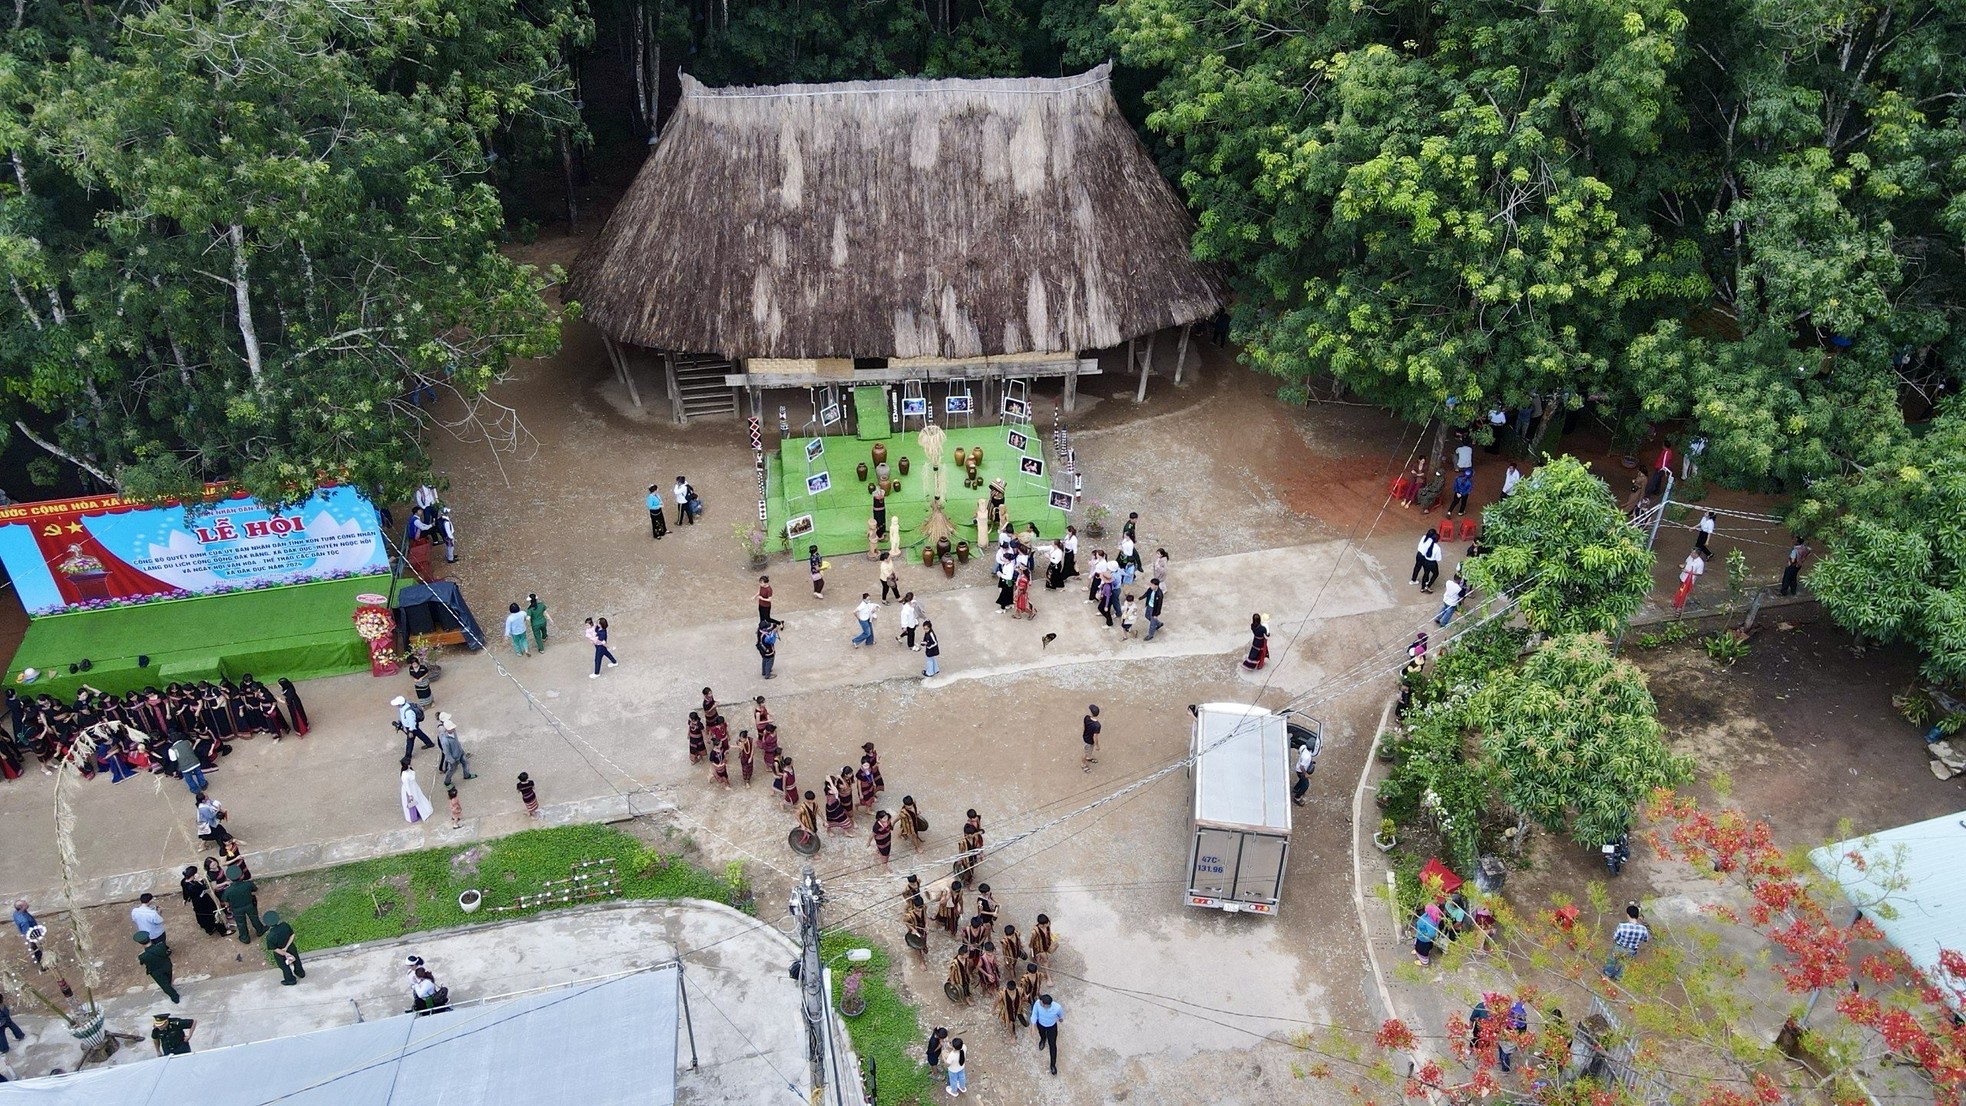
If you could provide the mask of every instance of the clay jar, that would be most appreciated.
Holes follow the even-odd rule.
[[[959,563],[963,564],[967,564],[971,556],[970,545],[965,541],[960,541],[956,547],[956,556]]]
[[[966,464],[966,453],[963,448],[959,447],[954,452],[953,459],[956,467],[961,468]]]
[[[857,479],[861,482],[867,481],[869,471],[867,463],[863,462],[858,462],[856,468]]]
[[[937,539],[935,545],[935,554],[938,556],[948,556],[951,552],[951,542],[949,538],[945,536]]]
[[[887,455],[887,448],[884,442],[876,442],[872,447],[872,459],[877,466],[886,462]]]
[[[910,471],[910,459],[904,455],[899,457],[897,463],[900,476],[907,476]]]
[[[952,577],[955,575],[956,565],[955,559],[951,556],[946,556],[941,559],[941,565],[946,577]]]
[[[924,546],[922,553],[922,563],[924,567],[932,567],[936,560],[936,552],[932,547]]]

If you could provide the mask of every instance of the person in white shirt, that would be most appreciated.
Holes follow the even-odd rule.
[[[1466,593],[1466,587],[1459,568],[1445,588],[1443,607],[1434,620],[1437,625],[1444,627],[1448,625]]]
[[[1439,572],[1441,557],[1441,549],[1437,530],[1430,528],[1417,543],[1414,567],[1409,582],[1419,584],[1423,593],[1430,593]]]
[[[678,476],[672,490],[672,496],[678,510],[677,524],[694,524],[694,515],[689,501],[693,495],[693,490],[687,481],[683,476]]]
[[[161,943],[165,941],[165,923],[161,913],[154,907],[154,896],[148,892],[140,896],[139,904],[131,909],[130,916],[135,928],[149,937],[153,943]]]
[[[1523,477],[1518,465],[1513,461],[1508,464],[1504,477],[1501,494],[1505,498],[1511,495]]]
[[[863,593],[861,600],[855,609],[854,614],[859,626],[859,632],[852,640],[851,644],[856,648],[863,644],[870,646],[874,644],[873,620],[880,606],[871,599],[870,593]]]
[[[913,593],[908,591],[903,597],[900,613],[901,632],[897,637],[897,641],[906,645],[912,651],[919,651],[919,646],[916,642],[916,632],[922,620],[922,610]]]
[[[1045,584],[1046,590],[1057,590],[1062,588],[1064,583],[1064,566],[1066,554],[1062,540],[1055,540],[1046,549],[1047,566]]]
[[[1709,542],[1715,531],[1717,523],[1717,514],[1708,510],[1698,524],[1694,548],[1702,557],[1711,556]]]
[[[1464,441],[1455,449],[1455,468],[1460,471],[1473,468],[1473,449],[1470,443]]]
[[[1698,548],[1691,552],[1683,563],[1680,586],[1673,599],[1673,607],[1682,611],[1699,576],[1704,574],[1706,562]]]
[[[1077,556],[1079,549],[1079,538],[1075,527],[1068,526],[1066,535],[1062,542],[1066,555],[1064,565],[1064,577],[1068,580],[1079,575]]]

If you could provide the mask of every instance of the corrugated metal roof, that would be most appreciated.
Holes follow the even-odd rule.
[[[1291,805],[1289,801],[1291,766],[1286,719],[1265,709],[1234,703],[1209,703],[1198,706],[1195,748],[1200,754],[1193,767],[1196,788],[1195,815],[1198,821],[1288,834],[1291,828]]]
[[[1883,831],[1818,848],[1809,854],[1814,866],[1841,887],[1847,897],[1883,932],[1885,938],[1933,981],[1950,985],[1946,998],[1955,1011],[1960,1011],[1959,991],[1966,988],[1966,979],[1947,979],[1938,964],[1941,950],[1966,951],[1966,811]]]
[[[219,1049],[0,1085],[0,1102],[29,1101],[60,1106],[262,1106],[276,1102],[283,1106],[533,1106],[565,1100],[587,1106],[671,1106],[675,1101],[678,975],[674,966],[421,1017],[407,1015]]]

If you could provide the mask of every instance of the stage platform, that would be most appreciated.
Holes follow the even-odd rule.
[[[867,486],[874,478],[873,441],[847,434],[816,439],[799,437],[784,440],[777,454],[767,454],[768,551],[781,552],[786,548],[778,533],[791,520],[809,513],[813,519],[813,533],[790,539],[794,556],[801,556],[816,543],[825,557],[867,552],[866,526],[872,515],[872,499]],[[956,539],[969,541],[974,548],[994,541],[994,533],[979,541],[975,522],[977,501],[988,496],[989,481],[1003,478],[1011,517],[1021,531],[1026,522],[1035,522],[1043,539],[1061,536],[1070,520],[1066,512],[1050,505],[1048,496],[1055,478],[1061,491],[1070,491],[1071,481],[1049,454],[1046,441],[1035,428],[995,425],[944,429],[947,438],[941,457],[946,494],[945,511],[956,526]],[[901,527],[901,548],[917,560],[925,539],[919,530],[928,515],[931,475],[916,429],[877,439],[886,445],[890,475],[902,486],[887,498],[889,525]],[[980,446],[985,451],[979,473],[985,484],[976,490],[963,487],[964,471],[954,466],[953,452]],[[1019,467],[1026,456],[1040,460],[1045,468],[1041,478],[1024,474]],[[807,480],[824,472],[831,486],[813,495],[804,494]],[[1012,428],[1029,438],[1022,454],[1008,445]],[[809,442],[821,441],[823,452],[808,465],[806,457]],[[868,464],[868,480],[857,480],[857,462]],[[900,476],[899,458],[909,458],[910,474]],[[885,425],[885,408],[876,423],[863,419],[861,427]]]
[[[269,685],[277,678],[307,679],[368,669],[368,650],[351,622],[358,593],[387,593],[391,579],[385,574],[34,618],[7,672],[7,685],[24,695],[51,694],[57,698],[70,697],[81,683],[115,693],[150,686],[252,674]],[[33,684],[18,683],[19,672],[31,666],[43,673]],[[68,666],[87,657],[92,663],[91,671],[70,675]],[[148,655],[148,667],[137,667],[137,656]]]

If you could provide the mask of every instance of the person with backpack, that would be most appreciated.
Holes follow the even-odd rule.
[[[421,729],[421,723],[425,718],[425,712],[421,707],[400,695],[393,698],[390,704],[398,712],[395,727],[405,734],[404,760],[411,759],[419,739],[425,748],[435,748],[435,743],[426,732]]]
[[[760,623],[757,629],[755,647],[761,657],[762,679],[774,679],[773,669],[775,664],[776,646],[779,636],[778,623]]]
[[[694,525],[695,519],[695,508],[691,501],[697,498],[692,487],[684,477],[679,475],[672,489],[672,494],[678,512],[677,521],[678,527],[685,524]]]
[[[930,621],[924,620],[921,624],[921,644],[926,660],[926,666],[923,675],[925,679],[935,677],[939,671],[939,640]]]

